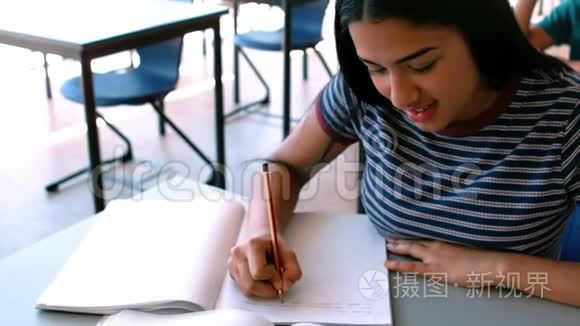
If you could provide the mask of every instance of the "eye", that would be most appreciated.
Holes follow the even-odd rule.
[[[409,67],[413,72],[418,74],[425,73],[429,71],[433,68],[436,63],[436,61],[433,61],[426,64],[417,66],[412,66],[410,65]]]
[[[371,66],[367,65],[367,68],[370,75],[385,73],[387,71],[386,68],[379,66]]]

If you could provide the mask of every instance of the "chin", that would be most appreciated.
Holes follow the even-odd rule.
[[[416,124],[417,127],[421,130],[425,132],[437,132],[442,130],[446,128],[444,126],[440,126],[436,124],[428,123],[430,124]]]
[[[420,129],[425,132],[438,132],[447,129],[451,123],[451,120],[446,117],[442,115],[437,115],[430,120],[423,123],[416,123],[416,126]]]

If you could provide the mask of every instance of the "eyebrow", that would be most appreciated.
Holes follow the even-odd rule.
[[[438,48],[434,47],[428,47],[419,50],[395,61],[395,64],[399,64],[412,60],[421,56]],[[370,64],[374,65],[378,65],[378,64],[370,60],[363,58],[359,56],[359,59],[364,62]]]

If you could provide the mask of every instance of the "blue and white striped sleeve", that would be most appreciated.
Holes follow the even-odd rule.
[[[354,94],[344,79],[341,73],[338,73],[323,89],[316,102],[316,114],[318,122],[324,131],[335,141],[348,144],[358,141],[358,136],[354,127],[356,116],[354,113],[356,106]]]
[[[580,204],[580,103],[578,103],[574,109],[574,113],[564,132],[564,136],[561,155],[562,167],[562,174],[566,188],[570,197],[576,202]]]

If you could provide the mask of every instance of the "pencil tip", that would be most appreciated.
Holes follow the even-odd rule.
[[[266,173],[269,172],[268,165],[267,163],[263,163],[262,167],[262,171]]]

